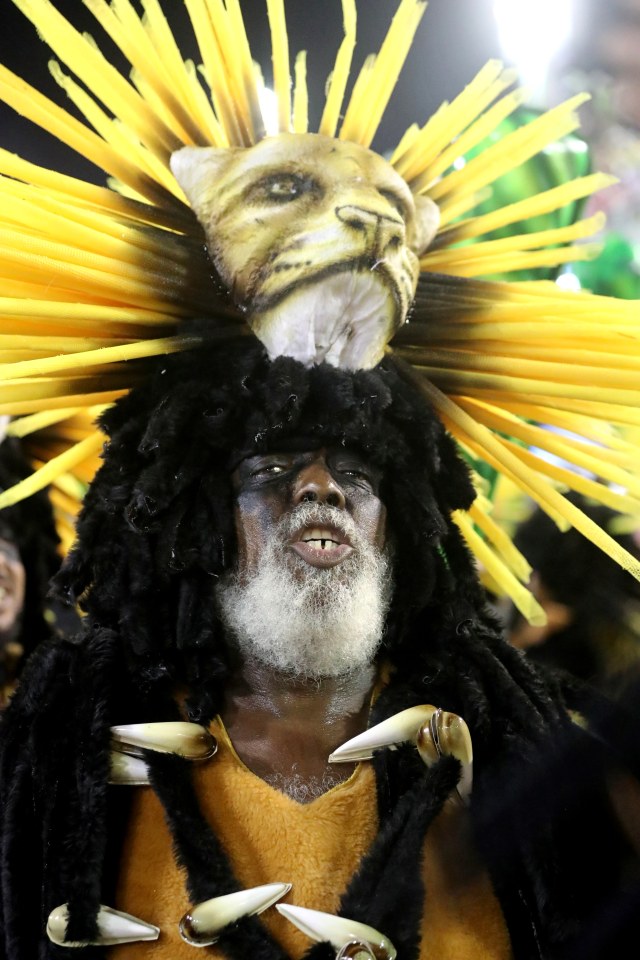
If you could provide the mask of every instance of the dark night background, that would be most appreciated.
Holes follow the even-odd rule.
[[[490,57],[501,56],[490,0],[431,0],[374,146],[381,151],[393,146],[411,122],[424,122],[443,100],[455,96]],[[318,128],[318,102],[343,33],[340,0],[287,0],[286,11],[290,37],[291,64],[299,49],[308,50],[308,79],[310,91],[310,130]],[[38,38],[34,28],[10,0],[0,0],[0,62],[56,101],[75,110],[51,78],[48,71],[49,50]],[[103,183],[104,176],[62,144],[0,104],[1,146],[44,165]],[[360,0],[358,7],[358,40],[353,67],[359,68],[366,54],[377,51],[399,0]],[[254,57],[262,66],[268,84],[270,79],[270,53],[265,0],[243,0],[242,5]],[[118,59],[112,43],[80,0],[55,0],[55,5],[77,28],[91,32],[105,53],[117,63]],[[185,10],[179,0],[162,0],[162,6],[176,33],[183,53],[187,52],[199,61]]]

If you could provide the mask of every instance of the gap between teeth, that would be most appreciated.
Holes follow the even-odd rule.
[[[326,538],[322,538],[318,539],[314,538],[312,539],[305,539],[304,542],[312,546],[316,549],[327,550],[332,550],[337,548],[340,544],[336,541]]]

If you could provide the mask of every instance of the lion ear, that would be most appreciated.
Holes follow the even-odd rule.
[[[410,245],[416,254],[420,255],[427,249],[437,233],[440,223],[440,211],[438,205],[430,198],[423,195],[414,195],[415,212],[415,219],[414,236]]]
[[[170,159],[170,167],[178,183],[184,192],[192,208],[200,220],[204,216],[211,201],[211,191],[235,154],[236,150],[232,148],[198,147],[187,146],[173,153]]]

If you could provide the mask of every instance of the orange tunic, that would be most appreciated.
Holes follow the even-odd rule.
[[[246,888],[274,881],[292,882],[292,889],[283,901],[335,914],[344,889],[377,833],[375,780],[371,765],[360,764],[350,778],[308,804],[299,803],[257,777],[240,760],[219,721],[211,727],[220,747],[214,759],[195,768],[195,786],[204,814],[225,848],[239,882]],[[432,825],[425,844],[424,875],[427,893],[424,915],[420,960],[508,960],[511,956],[509,940],[501,910],[485,873],[479,870],[469,839],[466,811],[451,802]],[[182,871],[176,865],[161,805],[151,788],[137,789],[124,848],[116,908],[161,927],[159,941],[121,945],[109,951],[114,960],[194,960],[194,948],[181,941],[177,923],[189,907]],[[271,907],[260,918],[293,960],[298,960],[312,943]],[[206,954],[222,960],[223,954],[212,946]]]

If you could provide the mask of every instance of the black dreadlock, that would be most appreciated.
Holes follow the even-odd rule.
[[[517,957],[564,956],[563,946],[593,905],[593,885],[585,882],[591,855],[581,842],[585,819],[567,780],[567,752],[580,738],[562,706],[562,693],[503,642],[484,603],[469,554],[451,518],[451,511],[470,506],[474,490],[454,445],[402,366],[387,358],[374,371],[347,373],[322,365],[308,370],[287,357],[270,362],[260,346],[245,343],[163,361],[147,388],[132,392],[102,419],[109,439],[101,468],[89,492],[78,527],[78,541],[57,583],[65,597],[79,600],[87,613],[83,637],[44,646],[10,707],[0,759],[0,788],[5,802],[0,854],[4,951],[9,960],[75,956],[73,950],[50,946],[42,936],[49,910],[63,902],[70,904],[69,939],[93,939],[98,903],[111,901],[109,886],[117,870],[107,857],[106,837],[123,794],[106,788],[110,724],[177,719],[174,690],[186,686],[188,718],[205,724],[218,709],[227,668],[225,647],[212,600],[214,579],[231,566],[235,552],[229,471],[246,454],[303,445],[343,444],[358,447],[383,473],[382,495],[394,536],[396,589],[383,651],[393,677],[375,704],[372,723],[413,704],[430,702],[464,715],[473,731],[475,762],[472,814],[481,845],[503,904]],[[417,958],[421,904],[420,852],[425,832],[458,778],[458,763],[448,757],[429,770],[409,748],[376,757],[380,824],[378,836],[342,898],[341,913],[385,930],[404,960]],[[192,900],[198,901],[239,889],[228,861],[199,809],[185,761],[148,754],[150,777],[166,811]],[[282,960],[283,954],[256,919],[243,920],[220,940],[230,960]],[[598,758],[584,747],[583,785],[590,786]],[[307,952],[315,960],[330,956],[324,944]],[[600,823],[603,856],[614,848]],[[530,809],[531,791],[538,791],[542,807]],[[32,921],[38,903],[40,927]]]

